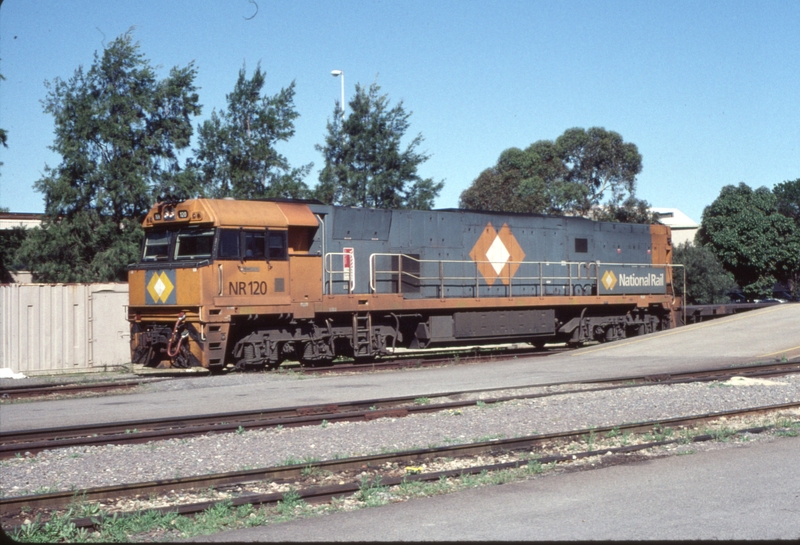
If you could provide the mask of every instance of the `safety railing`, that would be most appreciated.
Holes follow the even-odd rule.
[[[389,282],[392,287],[390,293],[403,293],[403,283],[415,286],[417,290],[437,286],[437,298],[445,298],[447,285],[461,288],[474,287],[473,296],[479,297],[482,279],[481,264],[493,268],[496,263],[489,261],[455,260],[426,260],[405,254],[391,253],[375,253],[370,256],[370,293],[378,293],[378,283]],[[599,294],[600,267],[647,268],[672,267],[669,265],[589,262],[505,261],[500,274],[495,277],[492,283],[499,281],[505,286],[505,296],[512,297],[515,287],[535,290],[535,295],[542,297],[546,295],[576,295]],[[391,263],[389,268],[379,266],[378,260]],[[448,269],[458,268],[462,273],[449,274]],[[471,270],[469,275],[462,274],[465,269]],[[438,272],[431,274],[432,269]],[[553,293],[547,294],[548,289]]]
[[[353,293],[355,285],[355,272],[354,261],[348,265],[346,261],[353,258],[353,254],[342,252],[325,253],[324,267],[325,277],[325,294],[333,294],[333,285],[336,281],[346,283],[346,290],[348,294]],[[334,268],[334,258],[340,258],[341,268]],[[337,276],[341,277],[337,281]]]

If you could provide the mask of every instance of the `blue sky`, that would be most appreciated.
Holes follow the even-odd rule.
[[[283,1],[253,0],[5,0],[0,7],[0,71],[7,79],[0,83],[0,124],[8,133],[8,149],[0,149],[0,204],[14,212],[43,212],[43,196],[32,187],[47,165],[56,166],[60,159],[47,148],[53,141],[53,118],[42,111],[46,80],[69,79],[79,65],[89,68],[95,52],[132,27],[143,52],[163,77],[171,67],[195,62],[203,115],[196,119],[196,126],[215,109],[222,109],[244,63],[249,75],[259,62],[267,74],[266,93],[273,94],[295,80],[296,135],[278,147],[293,166],[315,163],[306,183],[315,186],[323,158],[313,147],[324,140],[326,122],[340,96],[340,80],[331,76],[331,69],[344,70],[347,97],[357,84],[378,83],[394,104],[401,100],[411,115],[410,135],[424,134],[422,149],[431,155],[419,174],[446,182],[435,207],[456,207],[460,193],[509,146],[523,148],[540,139],[554,140],[568,128],[603,126],[637,145],[644,159],[636,194],[655,206],[679,208],[697,222],[724,185],[742,182],[757,188],[800,177],[800,1],[643,1],[375,0]]]

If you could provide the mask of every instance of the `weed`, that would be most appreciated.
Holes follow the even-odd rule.
[[[529,460],[525,467],[526,471],[533,474],[538,474],[542,473],[545,469],[539,460]]]
[[[620,428],[617,426],[608,431],[605,435],[605,439],[610,439],[619,436],[621,433]]]
[[[596,432],[592,429],[588,434],[584,435],[584,439],[587,445],[587,450],[590,451],[594,450],[594,446],[596,441],[596,436],[597,436]]]
[[[780,417],[775,420],[774,425],[777,428],[790,428],[796,426],[795,422],[791,419],[786,417]]]
[[[384,505],[388,502],[386,491],[386,487],[380,485],[380,477],[379,477],[373,481],[364,475],[361,479],[359,491],[356,495],[356,498],[367,505],[367,507],[372,507]]]
[[[653,429],[652,433],[645,434],[645,438],[648,440],[652,439],[654,441],[659,442],[667,440],[668,438],[672,436],[673,432],[672,428],[663,428],[657,424]]]
[[[430,404],[430,398],[426,397],[419,397],[414,400],[415,405],[426,405]]]
[[[716,441],[727,442],[729,438],[733,436],[737,433],[734,429],[727,427],[722,427],[722,428],[711,430],[709,433]]]
[[[487,442],[495,440],[504,438],[506,436],[503,434],[495,434],[491,435],[487,435],[483,436],[473,439],[473,442],[479,443],[483,442]]]
[[[681,431],[679,443],[683,444],[687,444],[693,442],[693,437],[694,439],[695,433],[691,429],[686,428]]]
[[[294,457],[295,456],[291,456],[278,463],[280,464],[277,465],[281,466],[285,465],[286,466],[294,465],[298,465],[302,463],[303,461]]]
[[[302,468],[301,472],[301,476],[306,477],[321,475],[324,472],[319,467],[310,464]]]
[[[320,427],[324,429],[328,427],[329,423],[327,420],[323,419],[323,420],[320,425]]]
[[[35,495],[40,495],[54,493],[58,491],[58,487],[45,486],[41,486],[33,491],[32,494]]]
[[[70,506],[70,510],[75,512],[76,516],[80,518],[95,516],[101,514],[101,509],[100,504],[87,502],[85,492],[75,495]]]
[[[235,433],[238,435],[243,435],[246,431],[244,427],[243,426],[239,426],[236,431]]]
[[[278,502],[277,507],[278,513],[285,517],[288,517],[294,515],[296,511],[305,506],[305,502],[301,497],[296,490],[293,489],[283,495],[283,500]]]

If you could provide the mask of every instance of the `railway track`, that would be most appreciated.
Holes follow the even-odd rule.
[[[716,439],[717,435],[709,433],[685,434],[679,437],[669,430],[694,428],[717,420],[765,414],[800,408],[800,402],[789,403],[710,413],[600,428],[584,429],[570,431],[407,451],[395,453],[316,462],[312,467],[317,471],[351,475],[348,481],[329,486],[303,486],[304,476],[309,470],[310,464],[300,464],[158,481],[135,483],[73,491],[0,499],[0,507],[7,522],[17,523],[17,527],[7,528],[10,533],[19,527],[21,510],[42,510],[46,513],[72,502],[77,495],[84,501],[98,501],[113,502],[120,498],[159,494],[184,490],[240,488],[262,481],[295,483],[294,492],[307,503],[325,502],[373,486],[387,487],[407,482],[440,480],[444,478],[481,474],[485,472],[554,464],[596,456],[623,456],[642,450],[685,442],[700,442]],[[467,464],[455,469],[427,472],[419,466],[433,459],[448,458],[464,459],[478,456],[507,457],[509,453],[518,453],[516,459],[509,461]],[[609,437],[621,434],[647,434],[641,443],[615,447],[592,448],[590,437]],[[255,493],[246,491],[228,501],[235,507],[247,504],[274,504],[284,499],[283,493]],[[217,500],[162,507],[149,510],[187,515],[199,513],[215,505]],[[72,520],[78,528],[94,528],[103,522],[104,514]],[[589,450],[558,453],[556,446],[576,442],[588,443]],[[759,433],[769,430],[768,425],[742,429],[732,433]],[[371,481],[365,482],[362,476],[365,468],[372,472]],[[392,474],[384,474],[389,467],[400,469]],[[362,475],[361,479],[356,479],[356,472]]]
[[[409,369],[447,365],[485,363],[518,356],[533,357],[543,357],[571,349],[563,347],[554,347],[544,350],[531,347],[512,347],[503,349],[481,349],[468,352],[451,350],[424,355],[416,353],[404,354],[392,359],[357,363],[344,363],[326,367],[303,367],[298,364],[281,366],[282,370],[312,375],[323,374],[338,374]],[[67,382],[32,386],[16,385],[0,387],[0,401],[17,401],[23,399],[74,396],[90,393],[120,393],[131,391],[144,384],[180,378],[196,378],[205,376],[209,373],[197,373],[175,372],[168,369],[162,370],[139,371],[143,378],[129,380],[96,382]]]
[[[524,347],[513,345],[508,348],[475,348],[468,351],[456,350],[437,351],[432,354],[421,355],[414,352],[392,356],[388,360],[381,359],[370,362],[349,363],[323,367],[286,366],[287,369],[293,369],[305,374],[325,374],[403,369],[429,367],[447,365],[491,362],[520,356],[531,357],[543,357],[574,349],[564,346],[546,348]]]
[[[137,444],[160,440],[274,427],[289,427],[319,425],[323,422],[366,421],[382,418],[399,418],[412,414],[454,410],[475,405],[478,397],[485,404],[569,394],[579,391],[587,392],[636,387],[655,383],[670,384],[698,381],[726,380],[734,376],[755,377],[768,377],[800,372],[800,362],[790,362],[754,365],[733,368],[725,367],[674,374],[630,376],[598,381],[569,382],[459,391],[442,393],[324,404],[169,418],[134,420],[110,424],[35,429],[0,433],[0,459],[7,459],[24,452],[32,454],[48,449],[115,444]],[[563,387],[575,388],[552,391],[491,396],[492,392]]]
[[[167,379],[135,379],[131,380],[96,382],[70,382],[31,386],[24,385],[14,386],[5,386],[0,389],[0,400],[15,400],[53,396],[78,395],[89,393],[118,393],[135,389],[143,384]]]

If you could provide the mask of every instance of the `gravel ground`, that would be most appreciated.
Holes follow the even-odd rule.
[[[657,385],[597,392],[574,392],[560,396],[473,407],[459,410],[358,423],[340,423],[313,427],[277,429],[210,435],[189,439],[171,440],[139,445],[74,448],[60,449],[0,462],[0,495],[4,497],[189,476],[336,458],[475,441],[616,425],[631,422],[662,419],[800,400],[800,376],[795,375],[763,381],[740,380],[727,383],[697,383],[667,386]],[[492,396],[505,394],[509,392],[492,392]]]

